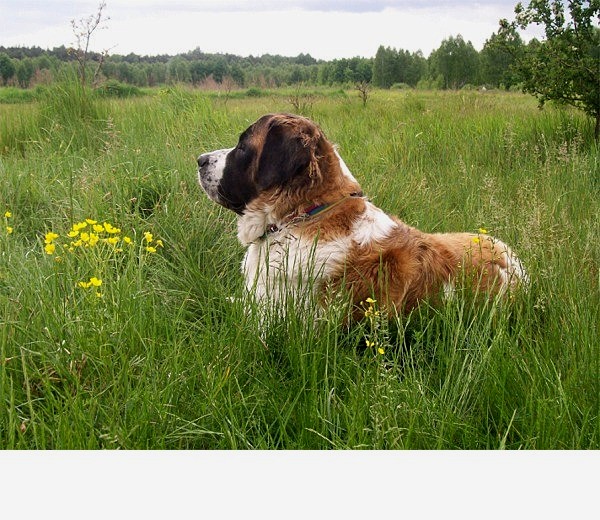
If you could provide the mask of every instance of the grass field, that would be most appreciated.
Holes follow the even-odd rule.
[[[591,123],[575,111],[549,107],[540,112],[532,98],[513,93],[373,91],[365,108],[354,91],[331,90],[310,92],[252,91],[227,95],[172,88],[129,99],[96,98],[69,85],[56,85],[34,99],[0,105],[0,353],[0,446],[4,448],[253,449],[407,448],[412,449],[600,449],[600,288],[600,153],[593,141]],[[239,266],[243,252],[235,237],[235,216],[211,203],[197,186],[195,157],[203,151],[232,146],[248,124],[266,112],[299,110],[318,122],[334,143],[375,204],[426,231],[485,230],[514,246],[531,274],[531,289],[508,304],[476,307],[461,297],[438,309],[422,308],[391,323],[363,323],[346,332],[333,308],[317,326],[292,315],[286,323],[273,323],[266,338],[259,337],[257,323],[228,298],[243,294]],[[385,353],[362,347],[365,339],[376,340]]]

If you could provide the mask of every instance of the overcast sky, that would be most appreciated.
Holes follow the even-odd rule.
[[[316,58],[327,59],[358,56],[373,57],[380,45],[413,51],[421,50],[425,56],[438,47],[444,38],[460,34],[479,50],[492,33],[497,31],[499,18],[513,19],[516,0],[473,1],[469,0],[373,0],[129,0],[125,1],[107,0],[105,14],[109,18],[104,29],[97,31],[92,38],[92,50],[108,50],[112,54],[126,54],[133,52],[141,55],[174,54],[199,48],[206,52],[234,53],[241,56],[269,54],[292,56],[307,52]],[[43,48],[72,45],[75,41],[70,22],[89,16],[97,11],[100,0],[0,0],[0,46],[39,46]]]

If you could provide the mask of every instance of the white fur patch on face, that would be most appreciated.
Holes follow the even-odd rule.
[[[347,166],[336,149],[334,150],[337,157],[339,161],[341,169],[342,169],[342,173],[353,182],[357,182],[355,178],[352,174]]]
[[[199,183],[210,198],[217,203],[219,202],[218,189],[219,184],[223,176],[223,171],[225,167],[225,162],[228,154],[234,148],[222,149],[207,153],[201,155],[198,160],[199,163],[198,176]]]
[[[369,202],[366,202],[366,207],[364,212],[358,220],[353,225],[351,235],[352,239],[360,246],[364,246],[372,242],[376,242],[385,239],[397,225],[387,214]]]

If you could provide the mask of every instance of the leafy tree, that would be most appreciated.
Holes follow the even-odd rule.
[[[28,88],[34,73],[34,67],[31,58],[26,58],[19,61],[15,69],[15,74],[19,84],[23,88]]]
[[[176,83],[190,81],[191,79],[189,62],[180,56],[172,58],[168,63],[167,68],[168,79],[170,83]]]
[[[7,81],[12,78],[15,72],[15,68],[13,63],[9,56],[5,53],[0,53],[0,76],[4,85]]]
[[[466,43],[461,35],[443,40],[441,45],[437,50],[433,51],[429,58],[430,64],[430,71],[433,77],[440,75],[443,77],[443,88],[448,89],[458,89],[469,83],[476,83],[478,74],[479,54],[470,41]]]
[[[387,88],[391,87],[394,83],[406,83],[412,86],[415,86],[426,70],[426,61],[420,52],[412,54],[407,51],[380,46],[373,61],[372,72],[372,80],[374,85],[378,87]]]
[[[507,89],[519,82],[519,78],[513,69],[517,60],[521,58],[525,48],[524,44],[518,32],[513,29],[509,29],[504,35],[500,36],[495,33],[486,41],[480,55],[480,72],[482,82],[495,87],[502,86]]]
[[[389,88],[394,82],[395,75],[394,72],[395,65],[394,54],[395,54],[394,50],[389,47],[380,46],[377,51],[373,64],[373,84],[378,87]]]
[[[545,40],[529,45],[527,51],[516,63],[516,68],[523,82],[523,90],[536,96],[542,106],[547,100],[552,100],[579,108],[595,119],[595,139],[600,140],[600,30],[597,25],[600,15],[600,0],[569,0],[566,7],[561,0],[531,0],[526,8],[519,2],[515,8],[516,17],[514,21],[501,20],[499,36],[507,38],[510,33],[518,28],[524,29],[533,24],[544,26]]]

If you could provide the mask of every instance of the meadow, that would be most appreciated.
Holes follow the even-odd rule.
[[[365,107],[353,90],[203,92],[179,87],[152,90],[131,98],[101,97],[70,84],[56,84],[34,95],[0,105],[0,448],[13,449],[600,449],[600,204],[600,155],[589,119],[574,110],[548,106],[541,112],[533,98],[518,93],[476,92],[371,91]],[[195,158],[202,152],[234,145],[239,134],[260,115],[274,111],[301,112],[315,120],[335,144],[366,193],[379,207],[426,231],[485,230],[512,245],[530,272],[531,287],[505,303],[477,304],[461,295],[439,308],[422,307],[389,323],[368,318],[347,330],[337,309],[328,309],[318,324],[292,313],[285,323],[274,319],[265,338],[240,299],[243,283],[239,269],[243,251],[236,239],[235,216],[208,200],[197,184]]]

